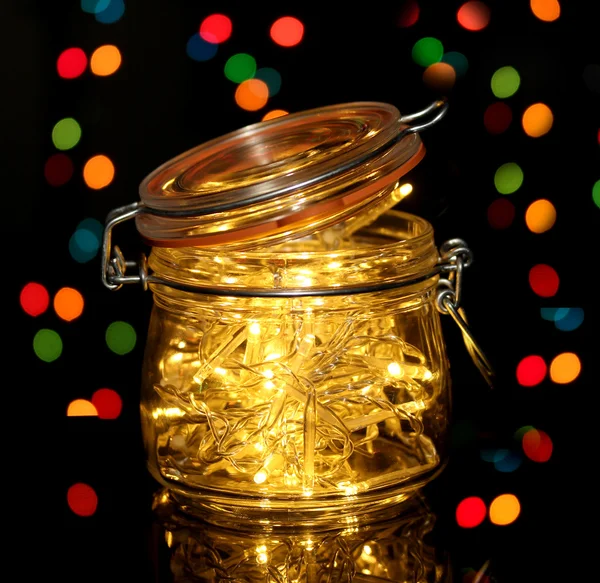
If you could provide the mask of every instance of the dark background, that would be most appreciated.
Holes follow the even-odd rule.
[[[449,92],[450,112],[441,124],[423,135],[428,156],[408,177],[416,189],[399,207],[431,220],[439,243],[450,237],[464,237],[475,253],[475,264],[467,271],[464,303],[473,329],[497,369],[498,383],[490,392],[467,357],[460,335],[450,320],[443,319],[454,382],[454,426],[450,466],[426,492],[438,519],[435,533],[440,547],[449,550],[458,582],[467,567],[477,569],[490,560],[488,575],[497,581],[521,581],[586,580],[590,574],[588,547],[591,537],[580,528],[597,520],[590,469],[595,463],[594,391],[598,389],[597,343],[594,339],[595,276],[600,211],[592,201],[592,186],[599,177],[600,97],[582,79],[585,66],[600,62],[593,2],[563,2],[560,20],[547,24],[533,17],[528,2],[487,2],[493,14],[487,29],[472,33],[458,26],[455,15],[462,2],[420,2],[420,20],[409,29],[396,26],[403,2],[277,2],[269,3],[162,0],[127,1],[125,14],[116,24],[100,24],[75,1],[56,2],[14,1],[4,5],[4,92],[2,153],[5,209],[5,270],[10,282],[7,306],[11,344],[16,349],[6,366],[16,375],[8,406],[24,408],[28,455],[14,450],[4,468],[17,480],[33,519],[57,507],[57,517],[43,519],[59,546],[51,562],[61,580],[157,581],[159,571],[149,550],[155,537],[149,503],[156,486],[146,472],[137,412],[139,375],[152,296],[133,285],[112,294],[101,285],[99,257],[82,265],[69,256],[68,242],[78,222],[90,216],[102,221],[110,209],[135,201],[140,180],[161,163],[198,143],[259,120],[267,110],[281,108],[292,112],[333,103],[363,100],[391,102],[404,113],[420,109],[439,96],[422,83],[422,68],[411,61],[412,44],[426,35],[441,39],[446,51],[459,51],[469,59],[469,71]],[[261,112],[242,111],[233,100],[235,85],[222,75],[225,60],[236,52],[250,52],[259,64],[281,72],[282,89]],[[526,424],[546,431],[554,443],[553,457],[545,465],[525,459],[516,472],[502,473],[480,458],[481,448],[520,449],[513,432]],[[36,319],[21,311],[17,295],[28,281],[41,282],[52,295],[65,285],[82,292],[86,303],[82,318],[66,324],[51,309]],[[487,520],[476,529],[459,529],[453,514],[464,497],[478,495],[488,503],[501,493],[515,493],[523,508],[515,524],[499,528]],[[576,352],[584,365],[580,377],[568,385],[553,384],[549,378],[534,388],[519,387],[514,373],[520,359],[538,353],[547,361],[565,351]],[[87,72],[75,80],[61,79],[56,72],[56,58],[66,48],[79,45],[88,55],[102,44],[117,44],[124,58],[116,74],[102,79]],[[42,168],[54,149],[50,136],[55,122],[72,115],[84,130],[81,142],[70,152],[76,172],[67,185],[56,188],[46,184]],[[483,112],[496,99],[489,88],[492,73],[503,65],[513,65],[522,76],[519,91],[507,101],[515,117],[507,133],[492,137],[483,126]],[[499,197],[492,180],[497,166],[515,160],[525,171],[524,185],[510,197],[518,212],[511,228],[496,231],[487,224],[487,207]],[[186,42],[207,15],[224,12],[233,20],[233,34],[210,62],[198,63],[186,56]],[[121,395],[125,407],[119,419],[67,418],[64,411],[74,398],[88,398],[98,387],[111,387]],[[116,178],[105,190],[89,190],[80,175],[85,160],[103,152],[116,164]],[[544,101],[555,113],[552,131],[537,140],[524,135],[519,118],[528,104]],[[550,198],[557,210],[556,226],[540,236],[529,232],[523,219],[527,206],[537,198]],[[280,48],[269,39],[270,24],[282,15],[294,15],[305,24],[304,40],[294,48]],[[109,351],[103,338],[107,326],[117,319],[131,323],[139,336],[135,350],[122,357]],[[85,482],[96,490],[100,502],[95,516],[81,519],[68,510],[66,491],[75,482]],[[65,348],[60,359],[48,364],[37,359],[30,345],[35,332],[44,326],[59,331]],[[558,295],[540,299],[528,286],[528,270],[538,262],[552,265],[561,277]],[[571,332],[562,332],[539,316],[541,307],[580,306],[586,311],[583,325]],[[117,230],[120,246],[131,255],[143,248],[131,224]]]

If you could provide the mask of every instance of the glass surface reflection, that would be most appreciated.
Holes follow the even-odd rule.
[[[161,565],[161,571],[169,573],[167,579],[175,583],[293,583],[381,583],[387,581],[397,583],[449,583],[452,579],[448,555],[437,548],[431,539],[436,518],[421,498],[416,497],[392,510],[388,509],[386,519],[369,524],[353,523],[350,519],[345,526],[301,528],[273,528],[243,524],[232,526],[217,526],[203,521],[182,511],[165,490],[156,494],[153,507],[159,530],[160,543],[167,552],[160,552],[169,566]]]

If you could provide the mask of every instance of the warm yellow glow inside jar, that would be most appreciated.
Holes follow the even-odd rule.
[[[145,356],[141,410],[150,471],[178,497],[197,507],[241,517],[266,517],[265,512],[274,519],[316,522],[375,510],[405,499],[443,466],[449,406],[449,382],[445,350],[435,300],[436,275],[431,275],[439,258],[429,223],[417,217],[392,210],[329,249],[326,238],[315,235],[252,251],[192,247],[152,248],[149,267],[171,285],[150,284],[155,298]],[[204,285],[220,290],[218,294],[183,291],[184,285]],[[355,293],[362,285],[390,287],[376,292]],[[260,291],[279,290],[283,297],[260,297]],[[285,297],[286,290],[300,290],[311,295]],[[246,297],[227,293],[248,290]]]

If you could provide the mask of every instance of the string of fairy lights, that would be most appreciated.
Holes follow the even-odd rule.
[[[201,19],[197,30],[183,44],[181,53],[200,65],[222,54],[224,82],[232,84],[232,100],[242,110],[260,113],[262,121],[288,114],[284,109],[267,110],[268,101],[281,91],[284,81],[278,71],[247,53],[227,54],[227,42],[236,31],[230,16],[210,13]],[[534,143],[553,131],[554,115],[550,107],[536,98],[521,112],[516,111],[510,100],[521,88],[521,76],[515,63],[506,63],[487,78],[490,102],[486,107],[481,122],[490,136],[497,136],[513,130],[518,120],[525,135]],[[54,151],[45,161],[44,176],[50,188],[61,188],[79,172],[87,187],[93,191],[105,189],[115,180],[115,163],[104,153],[95,153],[78,169],[68,153],[84,141],[88,148],[93,145],[93,133],[71,116],[55,120],[49,131]],[[26,314],[35,318],[47,312],[51,305],[58,319],[56,329],[42,328],[33,334],[32,347],[37,358],[51,366],[63,353],[63,344],[58,328],[82,317],[87,307],[81,291],[64,286],[52,294],[44,283],[32,281],[22,287],[19,303]],[[427,35],[413,43],[411,54],[415,65],[423,69],[423,83],[435,90],[446,91],[468,74],[470,61],[458,50],[446,51],[442,40]],[[500,160],[486,190],[495,193],[487,210],[487,222],[494,231],[508,230],[518,217],[514,200],[525,181],[531,180],[526,164],[508,158]],[[513,442],[502,449],[483,449],[480,458],[500,472],[514,472],[525,463],[544,463],[552,459],[553,440],[543,429],[527,426],[515,429]],[[61,83],[90,74],[99,79],[119,74],[123,58],[118,47],[106,43],[87,54],[81,47],[67,47],[56,57],[56,73]],[[515,379],[521,387],[534,387],[547,380],[560,386],[576,382],[582,367],[578,354],[562,351],[549,361],[539,354],[525,354],[515,367]],[[487,501],[475,493],[462,499],[456,506],[456,522],[460,528],[475,528],[488,519],[492,524],[506,526],[517,520],[521,510],[520,500],[513,493],[503,492]],[[66,250],[76,264],[88,263],[98,257],[104,225],[95,217],[83,217],[74,228]],[[104,387],[67,404],[67,416],[91,416],[107,420],[119,418],[123,402],[116,391]],[[536,199],[527,206],[523,219],[532,237],[542,236],[554,228],[558,218],[552,198]],[[287,51],[305,40],[305,26],[296,16],[286,16],[274,19],[268,33],[275,46]],[[467,33],[482,33],[495,16],[483,1],[467,1],[456,11],[456,23]],[[552,323],[557,330],[568,333],[578,330],[584,324],[585,314],[582,307],[540,307],[540,323]],[[560,287],[560,276],[550,264],[531,265],[528,280],[530,291],[540,298],[556,298]],[[124,0],[81,0],[81,10],[100,27],[120,20],[126,13]],[[134,328],[127,322],[115,321],[105,331],[106,346],[116,355],[125,356],[135,348],[137,338]],[[76,483],[67,492],[68,507],[79,517],[91,516],[97,511],[98,497],[91,484]],[[549,25],[561,17],[559,0],[530,0],[531,17]],[[408,0],[401,5],[396,25],[407,30],[421,20],[419,2]],[[585,67],[583,80],[590,90],[597,91],[600,67],[592,64]],[[600,179],[591,186],[592,207],[600,208],[600,183]],[[600,130],[594,128],[592,141],[600,144]],[[465,583],[478,575],[472,570],[465,574]]]

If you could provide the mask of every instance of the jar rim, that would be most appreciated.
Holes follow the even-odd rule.
[[[266,242],[273,244],[341,223],[358,211],[365,202],[375,197],[418,163],[425,153],[419,134],[408,130],[396,106],[378,102],[354,102],[328,106],[300,112],[245,127],[200,145],[166,162],[146,177],[140,185],[140,196],[146,211],[135,218],[140,235],[154,246],[207,246],[242,243],[237,247],[248,248]]]
[[[299,250],[284,250],[285,244],[277,247],[231,253],[222,248],[177,247],[171,248],[153,247],[149,260],[149,266],[162,280],[174,283],[173,287],[211,286],[228,290],[252,288],[263,290],[277,288],[281,290],[334,288],[342,290],[366,284],[373,286],[416,281],[433,275],[438,258],[432,225],[422,217],[391,209],[357,233],[358,237],[374,236],[372,244],[364,243],[354,248],[306,250],[302,240],[291,241],[291,245],[298,245]],[[274,273],[283,273],[285,277],[274,284]],[[311,277],[303,277],[310,270]]]

